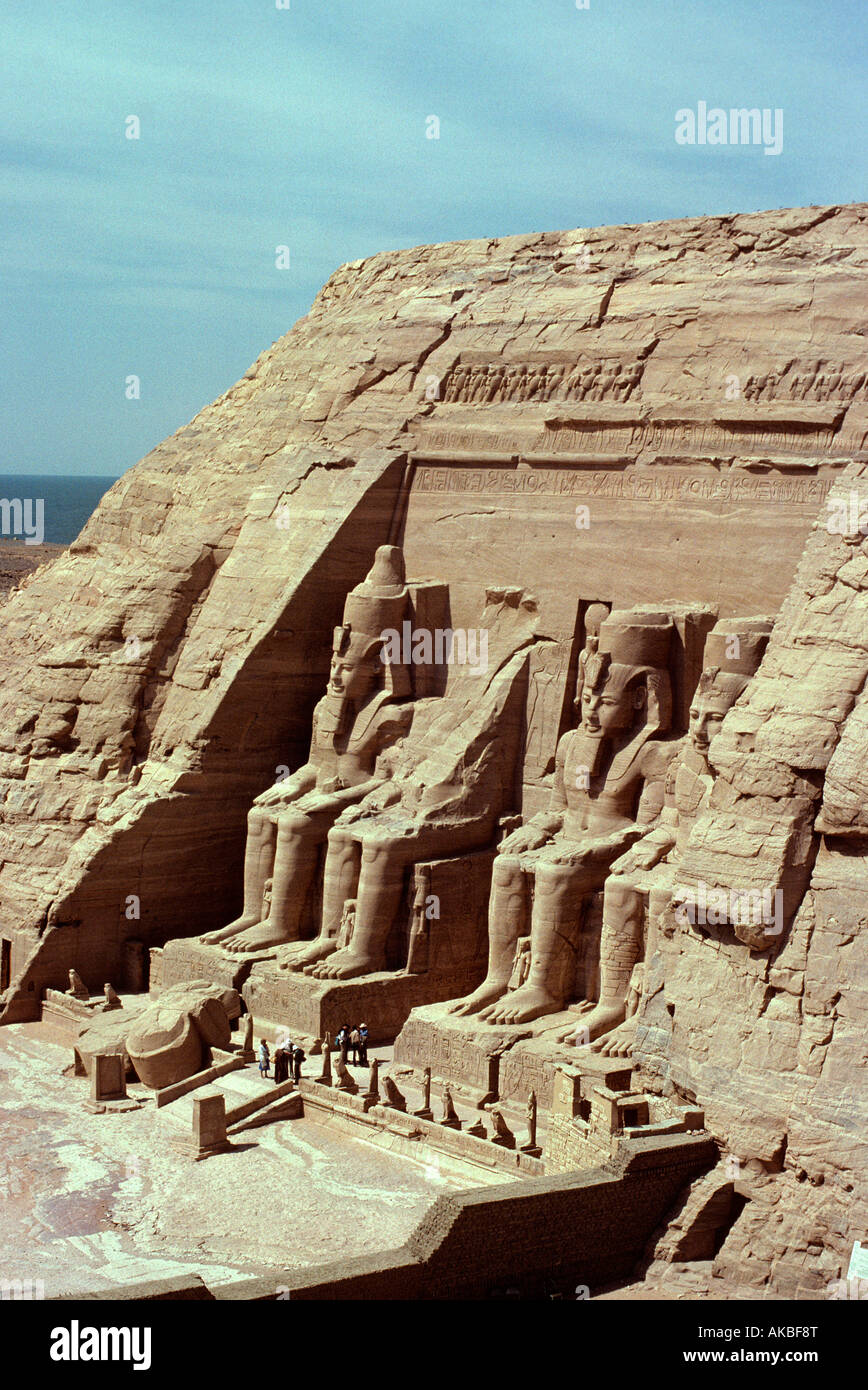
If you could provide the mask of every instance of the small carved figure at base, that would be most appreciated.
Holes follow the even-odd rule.
[[[88,1000],[90,997],[89,991],[78,973],[75,969],[69,969],[69,975],[70,987],[67,991],[67,994],[77,999],[84,1000]]]
[[[491,1140],[494,1144],[513,1150],[516,1146],[515,1135],[509,1128],[500,1110],[493,1108],[490,1112],[493,1129]]]
[[[461,1121],[456,1111],[450,1085],[447,1082],[444,1087],[442,1099],[443,1107],[443,1115],[440,1121],[441,1126],[455,1129],[461,1129]]]
[[[383,1078],[383,1086],[386,1097],[384,1103],[387,1107],[406,1112],[407,1106],[406,1098],[399,1089],[392,1078],[387,1075]]]
[[[121,1000],[111,984],[106,982],[104,985],[104,1002],[101,1008],[101,1012],[106,1012],[121,1009],[123,1005]]]

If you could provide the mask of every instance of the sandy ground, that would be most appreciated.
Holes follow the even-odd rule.
[[[22,578],[40,565],[48,562],[64,551],[67,547],[57,544],[46,543],[38,545],[29,545],[21,541],[0,540],[0,602]]]
[[[279,1271],[385,1249],[403,1243],[438,1194],[468,1185],[467,1181],[390,1153],[305,1119],[280,1122],[238,1135],[236,1150],[195,1164],[167,1145],[165,1121],[151,1102],[134,1112],[94,1115],[84,1109],[88,1083],[61,1075],[71,1060],[70,1049],[51,1042],[45,1025],[31,1024],[0,1028],[0,1280],[43,1281],[46,1294],[110,1287],[131,1280],[170,1277],[196,1271],[213,1285],[268,1267]]]

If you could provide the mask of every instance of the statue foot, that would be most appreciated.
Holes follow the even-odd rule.
[[[250,927],[256,925],[257,918],[241,916],[222,929],[202,935],[199,939],[201,943],[209,945],[216,945],[230,939]]]
[[[295,942],[285,950],[280,961],[280,968],[292,971],[302,971],[315,964],[335,951],[336,945],[334,939],[317,937],[314,941]]]
[[[455,1016],[468,1016],[497,1001],[505,992],[505,984],[483,982],[479,988],[468,996],[452,1002],[445,1007],[445,1012]]]
[[[489,1024],[513,1025],[529,1022],[546,1014],[557,1012],[563,1007],[563,1002],[541,988],[524,985],[517,990],[508,994],[499,1002],[489,1006],[481,1012],[480,1017]]]
[[[249,954],[278,946],[285,943],[285,936],[270,922],[266,920],[238,934],[229,942],[224,944],[224,950],[231,954]]]
[[[576,1031],[580,1036],[581,1041],[591,1043],[607,1034],[624,1020],[625,1008],[624,1004],[616,1005],[598,1003],[590,1014],[582,1018]]]
[[[591,1046],[592,1050],[604,1056],[631,1058],[635,1040],[637,1021],[637,1015],[633,1015],[615,1027],[604,1036],[600,1036]]]
[[[345,949],[336,952],[328,959],[306,968],[304,973],[318,979],[348,979],[371,973],[382,967],[376,962]]]
[[[570,1013],[575,1012],[575,1021],[568,1026],[560,1029],[554,1034],[554,1039],[557,1043],[576,1046],[586,1045],[590,1043],[592,1035],[589,1030],[588,1023],[589,1017],[597,1007],[593,1002],[585,1000],[570,1008]]]

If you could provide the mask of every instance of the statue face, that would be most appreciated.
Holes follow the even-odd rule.
[[[374,653],[363,659],[357,655],[341,655],[339,651],[333,651],[330,671],[329,692],[359,704],[375,687],[378,676],[378,664]]]
[[[635,721],[637,711],[644,702],[644,685],[626,689],[621,682],[615,683],[608,678],[596,688],[584,688],[582,695],[582,726],[587,732],[608,735],[631,727]]]
[[[719,731],[724,718],[733,702],[733,697],[722,691],[712,689],[695,695],[690,709],[689,726],[689,734],[693,748],[706,758],[711,741]]]

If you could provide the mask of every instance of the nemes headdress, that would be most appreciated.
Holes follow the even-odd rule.
[[[670,728],[672,713],[672,690],[668,666],[673,640],[674,624],[670,615],[664,612],[636,610],[613,610],[601,624],[598,651],[587,660],[586,681],[591,689],[597,691],[604,685],[610,689],[621,690],[635,682],[643,682],[647,696],[644,720],[627,746],[617,754],[612,766],[621,773],[630,765],[648,739]]]
[[[400,630],[409,608],[409,594],[405,578],[404,556],[400,548],[392,545],[384,545],[377,548],[373,565],[365,579],[348,593],[345,602],[342,626],[334,630],[334,649],[344,656],[351,655],[363,659],[382,646],[382,632],[388,629]],[[405,666],[389,663],[385,667],[386,686],[392,696],[398,698],[411,693],[410,673]]]

